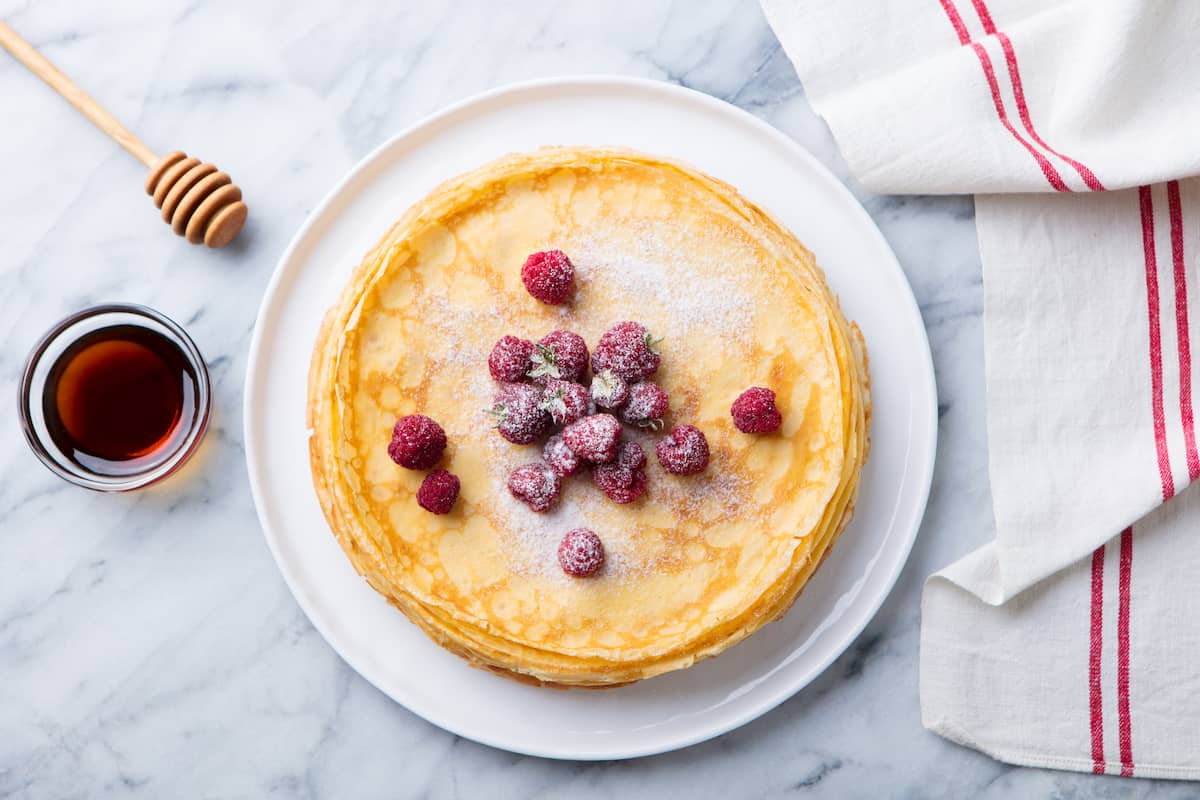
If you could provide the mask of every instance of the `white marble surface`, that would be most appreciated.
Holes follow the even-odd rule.
[[[515,756],[450,736],[398,707],[347,668],[308,624],[275,569],[255,519],[243,463],[240,404],[246,351],[261,291],[282,249],[307,212],[359,157],[408,123],[466,95],[517,79],[592,71],[650,76],[691,86],[742,106],[797,138],[843,178],[846,170],[756,4],[748,0],[506,3],[318,2],[0,0],[0,14],[161,151],[180,147],[223,166],[246,190],[253,215],[238,244],[218,253],[186,246],[158,222],[140,187],[143,169],[7,57],[0,53],[0,332],[0,396],[13,396],[24,353],[43,329],[68,312],[106,299],[147,303],[185,323],[208,358],[216,388],[215,423],[200,457],[180,476],[151,491],[108,497],[67,486],[39,466],[21,439],[12,405],[0,430],[0,797],[437,797],[826,796],[830,797],[1185,796],[1195,787],[1010,768],[923,731],[916,701],[919,594],[923,577],[990,537],[981,359],[981,285],[970,198],[860,196],[893,245],[917,293],[933,345],[941,401],[940,457],[927,519],[908,566],[889,601],[858,642],[815,683],[765,718],[717,740],[675,753],[625,763],[572,764]]]

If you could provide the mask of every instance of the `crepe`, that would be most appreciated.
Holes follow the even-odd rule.
[[[557,147],[508,156],[444,183],[406,212],[362,262],[323,322],[310,370],[308,415],[313,483],[331,529],[357,572],[435,641],[478,666],[527,681],[566,686],[613,686],[684,668],[731,646],[786,612],[850,519],[868,446],[869,398],[865,349],[858,328],[845,320],[813,257],[785,228],[726,184],[670,160],[618,148]],[[648,495],[626,506],[609,502],[585,474],[565,479],[559,505],[538,515],[505,490],[513,467],[538,460],[540,448],[504,442],[485,414],[496,388],[486,369],[490,348],[505,333],[535,340],[555,329],[572,329],[594,346],[603,330],[626,318],[642,322],[661,341],[662,365],[655,379],[673,399],[667,425],[690,423],[706,433],[713,459],[703,475],[670,476],[655,462],[653,432],[632,432],[648,452]],[[449,515],[427,514],[414,499],[425,473],[399,468],[385,451],[396,418],[423,413],[442,424],[451,443],[440,465],[461,477],[461,496]],[[561,248],[576,265],[577,292],[568,306],[546,306],[527,295],[518,273],[528,253]],[[730,415],[731,402],[750,385],[774,388],[784,421],[779,433],[758,437],[737,432]],[[593,529],[605,543],[606,563],[600,573],[585,580],[564,575],[554,555],[562,535],[578,526]]]

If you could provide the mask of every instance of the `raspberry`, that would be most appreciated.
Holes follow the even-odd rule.
[[[427,474],[416,495],[418,504],[423,508],[435,514],[446,514],[450,512],[458,496],[460,488],[460,481],[458,477],[448,471],[440,469]]]
[[[549,379],[555,378],[579,382],[584,376],[588,367],[589,355],[585,340],[577,334],[564,330],[556,330],[539,340],[531,357],[531,368],[528,375],[538,382],[543,383]]]
[[[602,335],[591,357],[593,371],[597,373],[609,369],[630,384],[651,376],[657,371],[661,358],[653,348],[659,340],[653,339],[644,326],[637,322],[623,321],[612,327]]]
[[[781,427],[782,417],[775,404],[776,395],[771,389],[760,387],[751,387],[743,392],[734,402],[731,407],[731,415],[738,430],[744,433],[773,433]]]
[[[594,463],[602,463],[613,460],[617,453],[617,446],[621,432],[620,424],[615,417],[608,414],[595,414],[574,422],[563,430],[563,439],[572,452],[581,458]]]
[[[533,342],[509,335],[505,335],[495,344],[488,360],[490,375],[498,382],[517,382],[522,381],[532,367],[532,357],[535,347]]]
[[[593,469],[593,481],[610,499],[619,504],[625,504],[634,501],[645,491],[646,479],[645,467],[647,459],[642,448],[636,441],[624,440],[619,444],[615,458],[611,462],[597,465]]]
[[[550,437],[543,449],[543,459],[552,470],[561,477],[567,477],[576,473],[581,466],[582,462],[568,447],[560,434],[556,434]]]
[[[418,470],[427,469],[435,465],[441,457],[447,444],[445,432],[437,422],[425,415],[415,414],[399,418],[394,426],[391,440],[388,446],[388,454],[397,464],[410,469]]]
[[[704,471],[709,464],[710,452],[706,439],[702,431],[692,425],[683,425],[677,427],[669,434],[658,442],[655,449],[660,465],[669,473],[676,475],[690,475]]]
[[[519,466],[511,473],[507,483],[508,489],[512,496],[527,503],[534,512],[543,512],[551,508],[558,500],[561,486],[559,476],[549,467],[540,462]]]
[[[625,380],[613,373],[609,368],[594,375],[591,385],[591,396],[597,408],[614,409],[618,408],[629,399],[629,386]]]
[[[629,387],[629,400],[619,413],[621,420],[629,424],[658,431],[663,425],[662,419],[669,408],[669,397],[663,389],[653,382],[642,382]]]
[[[551,422],[550,416],[541,407],[543,393],[540,388],[527,384],[510,383],[503,386],[495,396],[493,409],[489,412],[497,421],[497,429],[503,438],[515,444],[528,444],[539,438],[549,429]]]
[[[562,539],[558,549],[558,558],[560,565],[565,573],[574,577],[588,577],[596,573],[603,566],[605,553],[602,542],[594,532],[588,529],[580,528],[568,532]]]
[[[551,379],[546,383],[541,405],[542,409],[549,413],[554,424],[568,425],[588,415],[589,411],[589,396],[587,388],[579,384],[564,380]]]
[[[529,293],[535,298],[546,304],[555,305],[562,304],[568,301],[574,289],[574,267],[569,258],[560,250],[548,250],[534,253],[528,257],[521,269],[522,282]]]

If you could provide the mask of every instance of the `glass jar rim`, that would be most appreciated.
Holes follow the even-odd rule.
[[[192,339],[181,326],[160,312],[143,305],[128,303],[106,303],[77,311],[58,321],[37,340],[26,359],[18,389],[18,412],[23,433],[32,451],[45,466],[64,480],[87,489],[104,492],[124,492],[146,487],[168,477],[190,459],[205,436],[211,412],[211,390],[209,373],[202,355]],[[162,460],[141,471],[119,476],[102,475],[72,462],[64,463],[53,454],[58,448],[44,440],[36,424],[32,403],[41,401],[40,388],[37,399],[33,397],[39,367],[47,353],[62,336],[81,323],[109,315],[123,315],[142,318],[160,327],[163,335],[180,349],[195,374],[197,404],[195,413],[187,432],[173,451]]]

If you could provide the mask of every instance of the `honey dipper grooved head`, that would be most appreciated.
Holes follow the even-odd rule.
[[[174,151],[162,157],[151,169],[145,184],[146,191],[153,197],[156,207],[161,208],[163,220],[169,223],[176,234],[184,236],[193,244],[203,242],[212,248],[219,248],[230,242],[242,228],[248,212],[240,189],[232,183],[230,177],[211,164],[202,163],[180,151]]]

